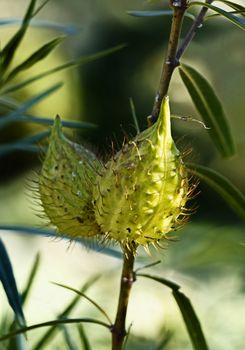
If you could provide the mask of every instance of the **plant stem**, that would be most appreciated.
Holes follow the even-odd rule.
[[[208,8],[203,6],[200,12],[196,18],[187,34],[181,44],[181,45],[178,50],[176,56],[176,60],[179,64],[179,60],[190,43],[194,37],[198,29],[202,26],[203,20],[208,10]],[[206,3],[212,4],[213,0],[206,0]]]
[[[172,22],[168,44],[166,59],[164,61],[161,74],[158,92],[156,96],[152,112],[150,119],[150,123],[154,123],[157,119],[159,114],[162,100],[167,94],[171,78],[174,70],[178,64],[178,62],[176,59],[176,54],[184,16],[187,6],[187,0],[170,0],[170,5],[173,9],[173,15]]]
[[[121,350],[123,345],[124,340],[127,333],[126,330],[125,324],[129,297],[132,285],[135,280],[135,278],[133,269],[135,257],[134,259],[134,248],[125,248],[124,252],[123,265],[121,279],[119,299],[118,304],[115,322],[112,328],[112,350]]]

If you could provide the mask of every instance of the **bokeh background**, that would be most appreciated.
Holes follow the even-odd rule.
[[[128,98],[133,98],[141,130],[147,126],[146,117],[150,114],[165,52],[171,19],[167,17],[143,18],[130,17],[125,11],[135,9],[164,8],[166,1],[121,0],[116,2],[111,0],[51,0],[37,18],[64,24],[76,24],[82,28],[77,35],[71,36],[43,62],[32,68],[28,76],[66,61],[123,43],[127,44],[126,48],[112,55],[87,64],[78,69],[68,70],[31,85],[13,97],[20,102],[34,95],[55,82],[64,81],[64,87],[31,110],[33,114],[52,117],[58,114],[65,119],[88,121],[98,125],[93,131],[72,132],[74,139],[90,144],[103,157],[109,152],[112,139],[117,148],[125,134],[134,135],[135,131]],[[211,350],[244,350],[245,319],[244,278],[245,249],[244,224],[217,195],[201,183],[199,187],[201,193],[196,200],[198,210],[187,226],[175,233],[179,240],[160,252],[153,251],[151,257],[141,252],[138,265],[144,262],[151,263],[160,257],[162,263],[151,270],[180,284],[191,300],[199,316]],[[241,191],[245,190],[244,144],[245,140],[244,113],[245,108],[244,91],[244,34],[230,23],[219,18],[207,21],[200,30],[182,60],[197,69],[210,81],[223,103],[236,141],[237,155],[229,160],[222,160],[212,145],[205,129],[198,124],[173,120],[173,134],[181,150],[192,148],[191,159],[219,171],[229,178]],[[80,245],[7,231],[0,231],[0,235],[6,245],[13,264],[19,288],[23,288],[34,257],[39,251],[42,258],[41,266],[29,301],[25,311],[28,324],[55,318],[73,295],[50,283],[52,280],[78,288],[92,275],[101,273],[101,277],[88,293],[105,307],[113,319],[117,300],[121,260],[106,255],[102,252],[96,254]],[[165,333],[171,337],[164,349],[189,350],[191,346],[179,312],[168,290],[152,282],[139,279],[134,287],[129,309],[128,324],[133,323],[131,330],[133,336],[128,349],[148,349]],[[32,201],[33,194],[29,185],[33,171],[40,168],[39,155],[22,152],[16,152],[0,157],[0,225],[22,225],[38,227],[42,224],[35,214]],[[173,114],[199,117],[176,71],[169,92]],[[21,61],[32,51],[58,34],[49,29],[30,28],[15,58],[15,62]],[[11,142],[38,129],[32,125],[20,124],[0,131],[0,144]],[[21,17],[28,4],[26,0],[3,0],[0,4],[1,18]],[[99,331],[94,325],[84,328],[92,338],[92,349],[108,349],[106,342],[109,338],[105,331]],[[83,301],[74,312],[75,316],[98,316],[93,308]],[[0,26],[1,47],[17,28]],[[0,289],[0,322],[9,311],[4,293]],[[61,336],[57,336],[47,349],[66,349]],[[33,343],[39,334],[36,330],[27,337]],[[191,22],[188,18],[184,21],[183,34],[188,30]],[[4,107],[0,106],[0,115],[5,113]],[[26,78],[26,72],[18,80]]]

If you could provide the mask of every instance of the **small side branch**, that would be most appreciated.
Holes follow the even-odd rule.
[[[187,34],[177,52],[176,56],[176,60],[179,64],[179,61],[181,57],[187,48],[194,37],[197,31],[202,25],[204,18],[208,10],[208,8],[203,6],[200,12],[196,18]],[[214,1],[212,0],[208,0],[205,2],[210,4]]]

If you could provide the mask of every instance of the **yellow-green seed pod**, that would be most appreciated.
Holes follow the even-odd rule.
[[[92,187],[101,165],[93,153],[82,146],[72,142],[66,138],[62,132],[62,127],[60,118],[56,117],[52,130],[48,150],[45,159],[43,163],[39,180],[39,191],[40,197],[45,214],[60,233],[73,237],[84,237],[93,236],[100,233],[100,229],[95,220],[92,203]]]
[[[133,140],[128,142],[115,156],[111,158],[102,171],[102,174],[97,176],[97,185],[94,189],[95,209],[95,217],[102,231],[110,238],[125,244],[135,243],[146,246],[150,243],[154,243],[165,237],[168,232],[176,228],[184,214],[190,188],[184,164],[171,136],[170,112],[168,98],[165,98],[162,103],[159,117],[156,123],[136,136]]]

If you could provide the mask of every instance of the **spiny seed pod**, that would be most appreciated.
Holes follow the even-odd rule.
[[[60,118],[56,117],[52,130],[49,147],[42,167],[39,182],[39,193],[43,208],[46,215],[49,219],[51,224],[57,227],[59,232],[72,237],[84,237],[93,236],[100,233],[100,229],[95,220],[92,204],[92,185],[97,175],[101,165],[93,153],[86,149],[82,146],[72,142],[65,137],[62,132],[62,127]]]
[[[128,142],[105,166],[101,174],[97,176],[97,185],[94,189],[95,209],[95,217],[102,231],[110,238],[118,241],[123,245],[129,245],[133,243],[146,246],[151,243],[155,243],[165,236],[170,231],[174,229],[184,221],[179,218],[185,216],[185,205],[191,191],[184,164],[171,136],[170,114],[168,97],[162,103],[159,117],[157,122],[149,128],[137,135],[133,140]]]

